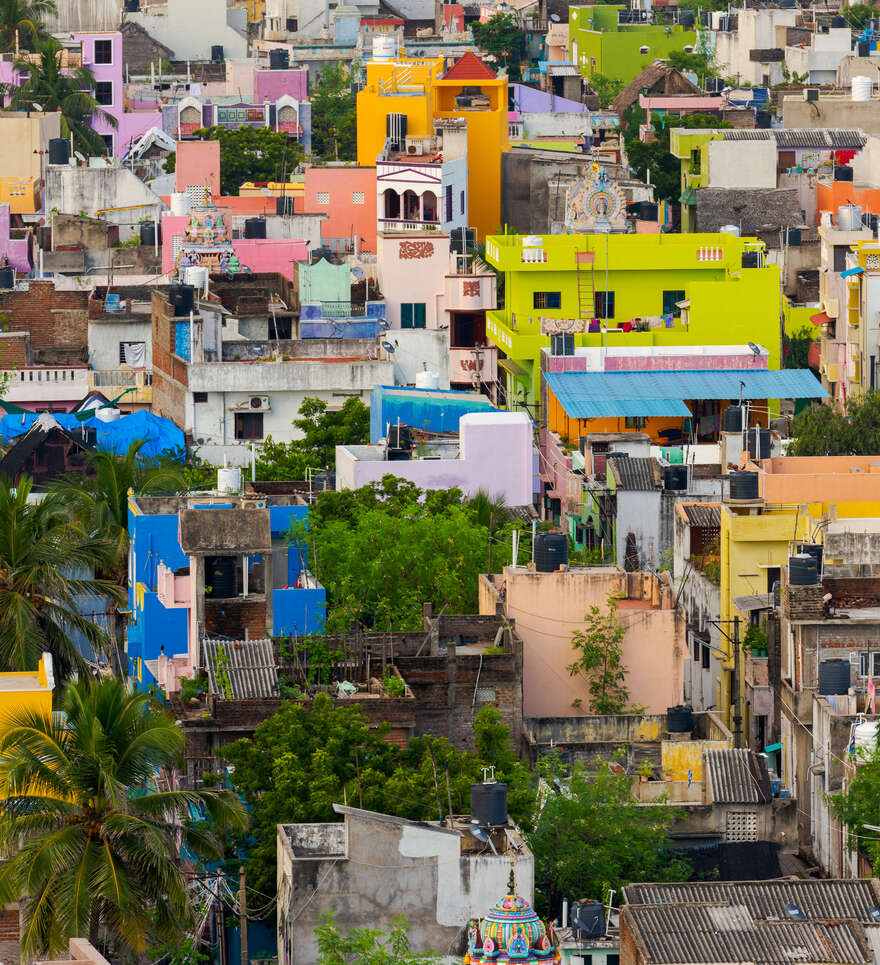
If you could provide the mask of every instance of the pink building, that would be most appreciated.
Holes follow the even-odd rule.
[[[355,250],[376,254],[377,248],[376,194],[376,167],[347,166],[338,168],[322,167],[306,168],[303,211],[329,215],[322,225],[322,242],[332,248],[338,250]]]
[[[255,68],[254,73],[253,83],[255,104],[261,104],[267,101],[274,103],[286,94],[297,101],[305,101],[308,96],[308,68],[293,68],[285,70],[260,68]]]
[[[7,202],[0,205],[0,206],[0,256],[5,257],[10,267],[19,272],[30,272],[32,268],[30,253],[30,235],[17,239],[11,238],[11,219],[10,206]]]
[[[96,84],[94,95],[98,103],[105,111],[116,119],[117,125],[115,129],[105,121],[97,120],[93,123],[93,129],[105,139],[111,156],[122,157],[127,153],[133,142],[152,127],[162,128],[162,111],[152,110],[129,112],[124,110],[124,70],[122,51],[122,38],[120,32],[103,33],[75,33],[70,35],[70,40],[81,45],[82,64],[94,73]]]
[[[219,197],[221,193],[220,184],[220,141],[182,141],[178,143],[177,150],[175,174],[175,188],[177,192],[184,192],[188,186],[209,186],[212,196]]]

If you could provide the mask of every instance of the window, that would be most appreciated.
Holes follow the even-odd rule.
[[[663,290],[662,309],[662,315],[672,314],[678,318],[681,314],[681,309],[675,304],[685,300],[686,294],[684,290]]]
[[[208,393],[205,391],[197,391],[193,393],[193,402],[197,404],[202,403],[207,403],[208,399]]]
[[[841,272],[845,270],[846,266],[846,258],[847,246],[841,245],[835,245],[833,251],[833,266],[835,272]]]
[[[533,292],[533,307],[536,309],[561,309],[561,292]]]
[[[96,40],[94,44],[94,64],[99,65],[109,65],[113,63],[112,54],[112,41],[108,39]]]
[[[596,318],[613,319],[615,314],[615,292],[598,291],[594,293],[594,315]]]
[[[115,155],[114,154],[114,136],[111,134],[104,134],[100,135],[105,145],[106,153],[111,156]]]
[[[98,104],[102,106],[108,106],[113,104],[113,84],[109,81],[97,81],[95,87],[95,99]]]
[[[445,187],[445,200],[443,216],[443,221],[450,221],[453,216],[453,188],[450,184]]]
[[[135,342],[131,341],[121,341],[119,344],[119,362],[134,368],[142,368],[146,366],[146,343],[142,341]]]
[[[880,677],[880,651],[864,651],[859,653],[859,678],[865,678],[869,676],[874,677]],[[868,667],[872,668],[870,674]]]
[[[364,192],[360,191],[354,191],[351,196],[352,204],[359,205],[363,205],[365,202],[365,196]],[[328,204],[329,202],[329,195],[328,197]]]
[[[263,438],[263,413],[257,412],[237,412],[235,415],[235,427],[234,425],[235,437],[238,440],[259,440]]]
[[[330,199],[329,192],[322,192],[318,191],[316,195],[316,203],[319,205],[329,205]]]
[[[401,327],[423,329],[426,327],[426,303],[401,303]]]
[[[465,191],[461,191],[460,196],[460,213],[463,214],[465,213]]]
[[[705,670],[709,670],[711,667],[711,648],[704,645],[702,651],[702,668]]]
[[[692,637],[693,659],[698,662],[701,656],[701,650],[702,644],[700,639],[695,633]]]
[[[628,429],[640,429],[644,428],[646,421],[645,417],[625,417],[625,427]]]

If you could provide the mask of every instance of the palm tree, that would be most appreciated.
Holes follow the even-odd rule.
[[[36,667],[42,651],[49,651],[53,656],[57,672],[61,678],[73,669],[84,671],[87,665],[71,640],[71,630],[80,633],[96,651],[107,652],[112,642],[105,631],[78,613],[77,596],[108,596],[116,600],[124,599],[121,589],[110,582],[76,574],[91,574],[109,560],[112,548],[106,540],[88,538],[73,524],[70,509],[60,494],[50,493],[33,503],[29,501],[32,485],[29,477],[22,477],[14,489],[8,479],[0,479],[0,671],[25,671]]]
[[[466,501],[465,505],[472,515],[476,523],[487,530],[489,543],[488,554],[488,573],[492,575],[492,550],[496,532],[514,519],[514,515],[507,505],[503,494],[492,495],[485,490],[479,489],[470,497]]]
[[[114,547],[113,569],[117,582],[123,583],[126,575],[129,544],[128,523],[128,503],[130,494],[149,494],[178,493],[186,487],[182,470],[167,462],[147,459],[140,455],[145,441],[134,441],[123,456],[100,449],[89,455],[86,466],[94,473],[94,478],[84,478],[79,474],[61,479],[51,489],[68,501],[86,532],[109,541]]]
[[[108,677],[99,682],[88,678],[66,684],[59,713],[43,714],[23,710],[5,722],[0,737],[0,797],[6,804],[0,815],[0,850],[11,856],[0,867],[0,904],[19,901],[24,920],[22,944],[28,956],[57,954],[71,937],[84,936],[111,955],[131,949],[142,953],[148,941],[177,943],[193,922],[193,912],[178,855],[178,844],[207,859],[221,857],[223,831],[243,831],[247,822],[243,806],[230,791],[156,791],[158,770],[173,767],[179,760],[185,738],[171,717],[151,709],[147,695],[132,690],[119,678]],[[202,816],[196,823],[189,820],[192,811]]]
[[[0,44],[5,51],[16,50],[16,40],[19,46],[29,48],[34,44],[46,38],[44,19],[49,15],[55,15],[57,11],[55,0],[0,0]]]
[[[38,45],[38,61],[34,63],[27,59],[19,59],[14,64],[14,69],[25,78],[20,86],[5,84],[2,93],[9,98],[9,107],[14,110],[32,110],[35,104],[45,112],[59,111],[62,116],[62,135],[67,136],[72,134],[75,148],[91,155],[107,154],[107,146],[102,137],[93,130],[91,123],[99,119],[115,129],[117,120],[99,106],[93,95],[96,84],[93,72],[87,66],[62,70],[62,48],[58,41],[51,37]]]

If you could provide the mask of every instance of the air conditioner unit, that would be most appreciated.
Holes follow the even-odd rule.
[[[416,155],[419,153],[419,149],[417,145],[413,143],[407,144],[407,154],[412,155]]]
[[[268,396],[252,396],[246,401],[239,404],[238,408],[242,410],[252,411],[256,412],[261,411],[270,411],[270,400]]]

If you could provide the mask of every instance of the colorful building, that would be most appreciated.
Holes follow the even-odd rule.
[[[667,27],[641,21],[638,10],[632,11],[621,5],[573,6],[569,8],[569,46],[571,58],[584,76],[599,74],[628,83],[656,59],[666,58],[674,51],[684,51],[695,46],[697,41],[696,32],[677,25]]]
[[[296,209],[327,216],[321,226],[321,239],[323,244],[335,251],[353,251],[375,254],[377,233],[376,206],[376,176],[375,157],[369,166],[311,167],[306,168],[302,206]]]
[[[52,710],[52,699],[55,685],[52,654],[45,652],[41,656],[37,669],[33,671],[0,673],[0,727],[4,720],[23,711],[48,715]]]
[[[581,347],[609,347],[694,346],[756,343],[767,350],[767,368],[780,368],[779,267],[764,263],[764,245],[755,239],[719,234],[607,234],[532,236],[505,235],[488,237],[486,247],[489,264],[504,272],[505,307],[487,313],[487,336],[507,357],[498,363],[507,371],[507,404],[534,406],[540,397],[540,350],[550,347],[553,334],[571,335],[571,354]],[[603,197],[587,198],[587,205],[601,205]]]
[[[845,332],[845,369],[830,362],[825,369],[825,377],[845,383],[844,399],[880,388],[880,333],[875,320],[880,309],[880,243],[876,240],[859,240],[845,252],[845,266],[840,273],[845,285],[845,305],[824,304],[825,310],[816,320],[821,322],[823,335],[842,341],[841,335]],[[830,316],[829,308],[837,311],[837,317]]]
[[[358,142],[358,164],[373,165],[382,154],[388,140],[403,152],[435,136],[442,120],[455,118],[466,121],[468,170],[468,224],[476,229],[480,239],[497,230],[501,223],[501,155],[509,149],[507,76],[496,74],[472,53],[467,53],[444,73],[442,57],[422,60],[374,58],[366,66],[366,86],[358,93],[357,108]]]

